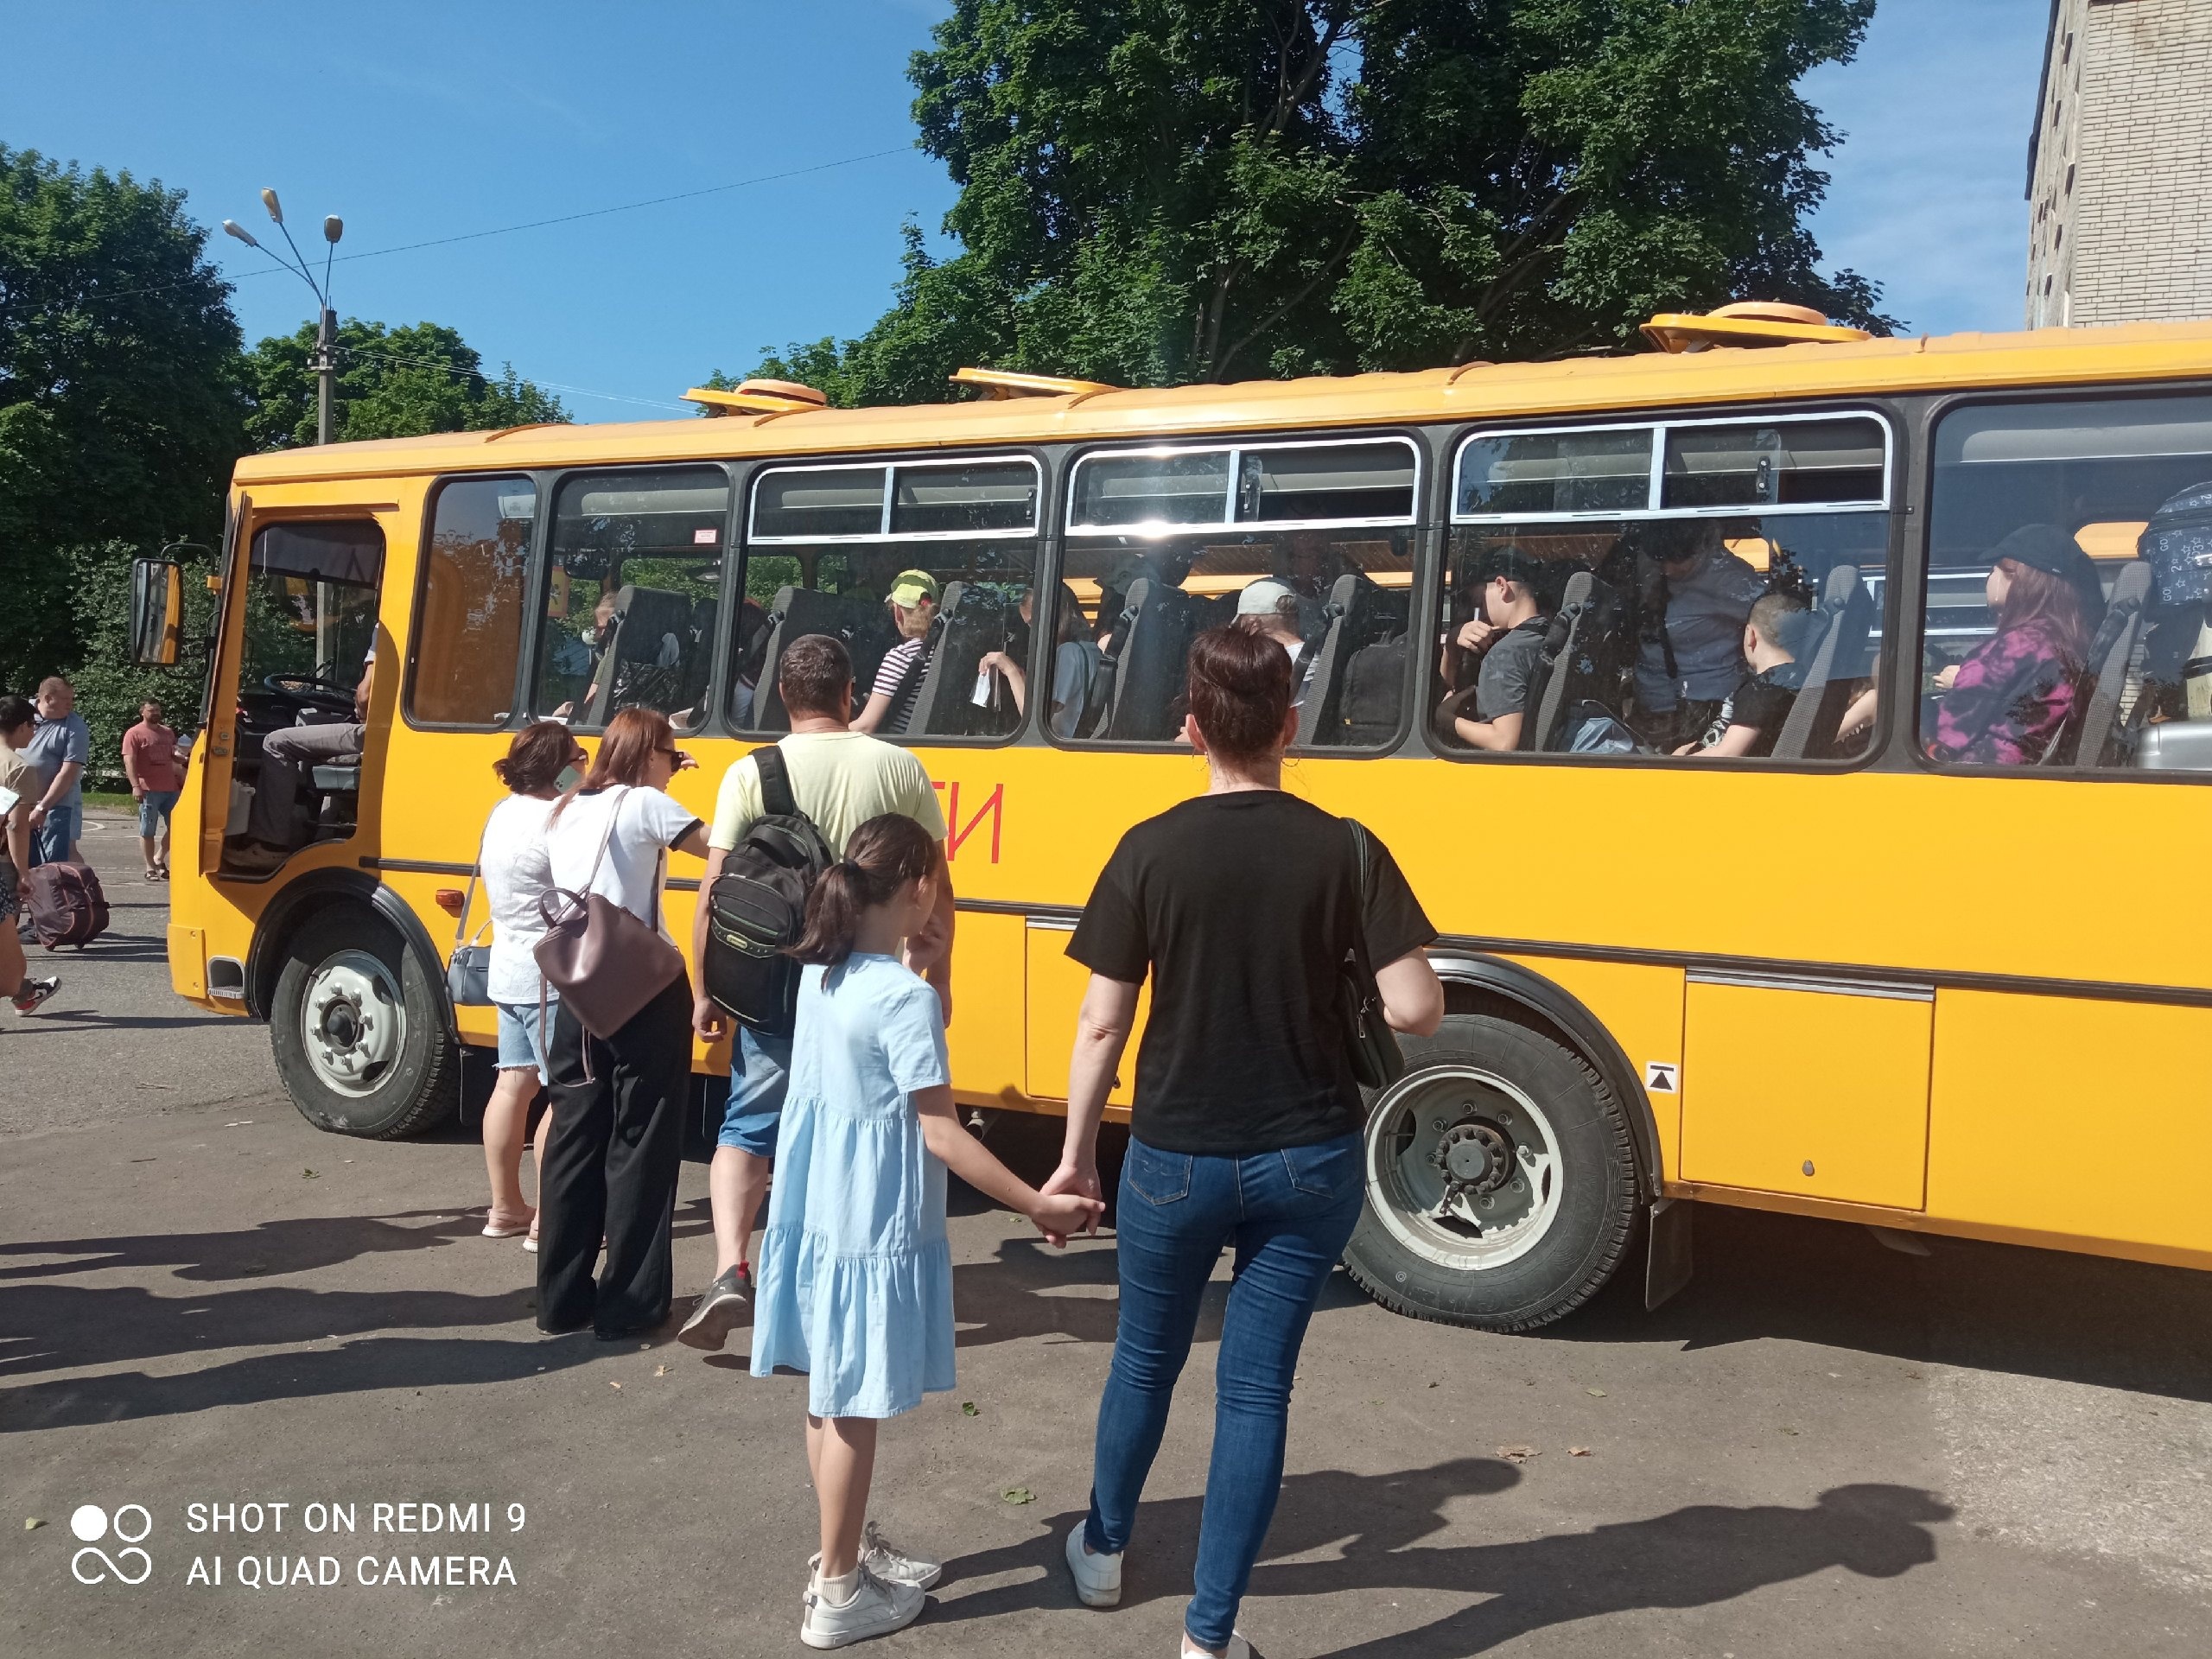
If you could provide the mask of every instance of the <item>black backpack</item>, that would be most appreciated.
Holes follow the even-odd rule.
[[[742,1024],[765,1035],[789,1036],[793,1029],[802,965],[784,952],[801,937],[807,899],[816,880],[836,859],[818,830],[798,807],[791,791],[785,758],[772,743],[753,751],[765,813],[728,855],[706,899],[709,911],[702,981],[708,996]]]

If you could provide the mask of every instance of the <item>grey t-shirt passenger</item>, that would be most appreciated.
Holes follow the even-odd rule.
[[[1476,711],[1478,719],[1486,721],[1525,711],[1529,693],[1540,671],[1542,646],[1548,623],[1540,617],[1516,626],[1491,645],[1483,655],[1477,679]]]
[[[1718,702],[1729,696],[1745,673],[1740,643],[1751,606],[1766,592],[1766,583],[1747,563],[1724,550],[1709,551],[1683,578],[1668,580],[1663,642],[1655,636],[1643,642],[1636,669],[1637,700],[1645,709],[1662,712],[1673,709],[1682,701]],[[1668,647],[1673,654],[1673,674],[1668,672]]]

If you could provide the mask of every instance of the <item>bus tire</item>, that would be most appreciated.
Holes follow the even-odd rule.
[[[278,1073],[299,1112],[318,1128],[360,1138],[392,1139],[423,1132],[452,1114],[458,1103],[459,1055],[447,1021],[443,985],[389,923],[359,905],[342,904],[308,918],[288,940],[270,1007],[272,1046]]]
[[[1373,1095],[1365,1136],[1368,1202],[1344,1259],[1353,1279],[1382,1306],[1412,1317],[1501,1332],[1523,1332],[1553,1322],[1584,1303],[1606,1282],[1629,1249],[1639,1211],[1633,1134],[1625,1111],[1586,1059],[1544,1033],[1491,1014],[1449,1015],[1433,1039],[1402,1039],[1409,1070],[1401,1082]]]

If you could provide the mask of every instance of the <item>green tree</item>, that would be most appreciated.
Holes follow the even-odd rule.
[[[497,379],[484,374],[480,355],[454,328],[429,322],[393,327],[348,317],[338,326],[338,368],[334,391],[334,441],[364,440],[567,421],[569,415],[558,399],[505,366]],[[265,338],[245,357],[245,376],[252,405],[245,424],[248,443],[255,451],[312,445],[317,441],[317,379],[308,366],[316,336],[310,322],[291,334]]]
[[[8,602],[0,607],[0,688],[16,690],[80,662],[93,623],[86,582],[105,588],[132,554],[179,537],[207,542],[219,532],[222,490],[243,439],[236,368],[240,336],[227,302],[228,287],[204,257],[207,232],[184,215],[182,193],[96,168],[90,172],[0,145],[0,571],[4,571]]]
[[[1542,357],[1623,346],[1650,313],[1757,296],[1810,303],[1838,319],[1885,330],[1875,284],[1849,270],[1827,275],[1804,221],[1827,182],[1812,162],[1837,136],[1795,88],[1809,68],[1854,55],[1872,0],[958,0],[912,66],[922,149],[946,163],[961,193],[944,225],[959,252],[933,262],[912,226],[895,305],[859,340],[791,346],[761,366],[811,379],[842,404],[944,398],[944,376],[963,361],[1137,385],[1421,366],[1485,357]]]

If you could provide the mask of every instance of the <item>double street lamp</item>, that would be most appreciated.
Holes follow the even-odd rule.
[[[271,220],[276,225],[293,256],[289,263],[263,245],[235,220],[225,219],[222,227],[228,235],[270,256],[283,268],[301,276],[318,300],[319,315],[316,344],[308,365],[318,376],[318,444],[332,442],[335,359],[336,317],[329,303],[329,279],[332,257],[343,230],[342,219],[334,215],[323,219],[323,232],[327,244],[325,271],[318,284],[285,226],[280,200],[274,189],[264,188],[259,194]]]

